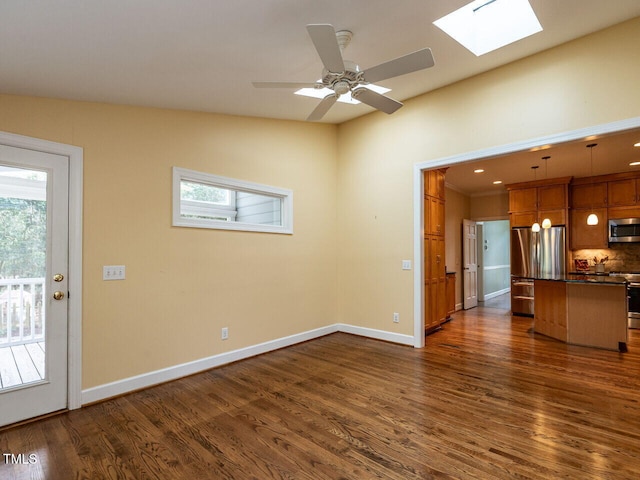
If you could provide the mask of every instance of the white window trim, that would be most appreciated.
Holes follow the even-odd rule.
[[[173,180],[172,203],[173,207],[172,226],[199,228],[245,231],[287,234],[293,234],[293,190],[281,188],[195,171],[173,166]],[[281,198],[282,204],[282,225],[262,225],[243,222],[225,221],[210,219],[186,218],[181,216],[180,185],[182,181],[189,181],[211,185],[216,187]]]

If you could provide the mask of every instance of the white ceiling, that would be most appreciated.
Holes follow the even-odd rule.
[[[0,8],[0,92],[5,93],[201,111],[304,121],[319,100],[297,96],[286,90],[254,89],[251,81],[286,81],[313,82],[320,77],[322,65],[305,28],[308,23],[331,23],[335,28],[352,30],[354,37],[344,56],[355,61],[364,69],[424,47],[431,47],[436,61],[435,67],[380,83],[393,90],[389,95],[399,100],[404,100],[640,15],[640,0],[530,0],[544,31],[492,53],[477,58],[433,25],[433,21],[465,4],[468,0],[30,0],[1,0]],[[339,123],[374,111],[368,106],[338,104],[323,118],[324,122]]]

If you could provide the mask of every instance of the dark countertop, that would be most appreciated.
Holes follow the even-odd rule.
[[[576,283],[590,283],[597,284],[620,285],[625,285],[629,282],[623,277],[602,275],[577,274],[573,274],[569,274],[552,276],[524,277],[516,277],[519,278],[533,280],[545,280],[565,282]]]

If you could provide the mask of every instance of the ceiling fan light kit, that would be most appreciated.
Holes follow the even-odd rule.
[[[324,66],[320,81],[314,83],[252,82],[255,88],[328,89],[330,91],[307,118],[308,122],[321,120],[341,96],[347,96],[388,114],[394,113],[404,104],[371,89],[373,83],[431,67],[435,64],[430,48],[425,48],[378,65],[363,71],[355,62],[343,59],[342,53],[354,35],[348,30],[335,31],[331,24],[309,24],[306,28]]]

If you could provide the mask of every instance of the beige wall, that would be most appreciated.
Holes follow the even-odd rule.
[[[339,288],[339,314],[343,322],[412,334],[414,322],[402,320],[398,326],[391,323],[391,311],[411,312],[413,307],[413,286],[411,277],[400,271],[400,259],[412,254],[412,243],[415,235],[413,221],[413,165],[422,162],[638,116],[640,109],[637,81],[640,75],[640,17],[628,22],[411,100],[391,117],[378,112],[341,125],[338,134],[339,157],[338,176]]]
[[[242,118],[218,115],[7,96],[0,96],[0,130],[81,146],[84,150],[83,389],[332,324],[336,317],[336,126]],[[283,235],[171,227],[171,169],[173,165],[294,190],[294,235]],[[102,265],[126,264],[126,281],[102,282]],[[220,341],[220,329],[229,326],[229,340]]]
[[[497,194],[472,196],[470,200],[470,215],[473,220],[495,220],[508,219],[509,203],[509,199],[508,192],[505,192]]]
[[[401,260],[413,257],[413,207],[413,164],[451,155],[637,116],[640,111],[637,81],[640,76],[640,19],[630,22],[409,101],[395,115],[373,114],[337,127],[325,125],[0,95],[0,130],[84,147],[85,167],[84,206],[83,389],[338,322],[413,335],[413,272],[401,270]],[[172,165],[293,189],[294,201],[294,236],[170,227]],[[102,282],[102,265],[126,264],[127,280],[120,282]],[[220,341],[220,327],[229,326],[230,340]],[[400,312],[400,324],[392,324],[392,312]]]
[[[462,288],[462,225],[462,219],[470,219],[470,197],[450,188],[446,188],[445,191],[445,256],[446,267],[448,272],[456,272],[456,305],[461,304],[463,299]]]

